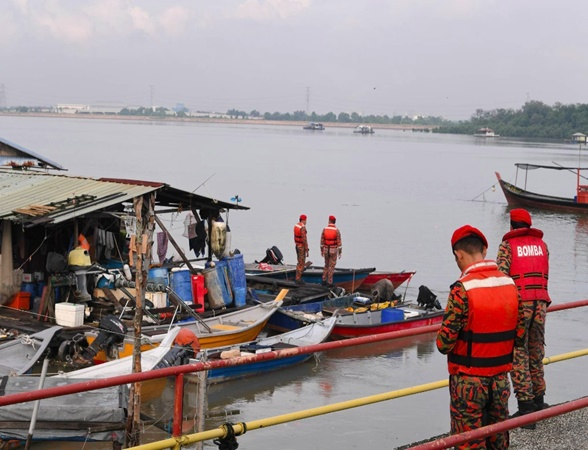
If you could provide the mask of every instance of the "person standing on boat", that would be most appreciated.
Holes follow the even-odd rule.
[[[307,216],[303,214],[299,218],[299,222],[294,227],[294,238],[297,257],[297,263],[295,279],[296,284],[303,284],[302,278],[302,274],[306,264],[306,259],[309,255],[309,249],[307,239],[307,232],[306,228]]]
[[[513,278],[520,294],[524,312],[524,322],[527,332],[523,345],[515,348],[513,369],[511,375],[514,390],[518,404],[518,411],[515,415],[523,415],[548,407],[544,402],[546,387],[544,376],[543,359],[545,355],[544,343],[545,339],[545,323],[547,308],[551,302],[548,292],[549,258],[547,245],[543,240],[543,232],[533,227],[530,213],[524,209],[512,209],[510,213],[511,231],[505,234],[498,250],[497,261],[499,270]],[[535,429],[534,424],[525,428]]]
[[[456,229],[451,238],[452,251],[457,265],[462,272],[460,277],[451,287],[442,324],[437,334],[436,345],[440,352],[447,355],[449,376],[451,432],[455,434],[497,423],[508,418],[508,402],[510,395],[509,373],[512,368],[514,346],[523,342],[525,331],[522,318],[522,308],[514,281],[499,270],[495,261],[485,259],[488,245],[487,239],[481,231],[469,225]],[[505,449],[509,446],[509,432],[502,432],[486,438],[476,439],[456,447],[462,449],[468,448]]]
[[[329,218],[328,225],[323,229],[320,242],[321,254],[325,260],[322,277],[322,284],[332,286],[333,284],[333,276],[336,265],[337,259],[341,257],[342,253],[342,244],[340,231],[336,226],[336,217],[331,215]]]

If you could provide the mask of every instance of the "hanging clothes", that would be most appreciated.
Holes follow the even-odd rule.
[[[159,259],[159,263],[163,264],[164,261],[167,253],[168,245],[168,234],[162,231],[157,233],[157,254]]]

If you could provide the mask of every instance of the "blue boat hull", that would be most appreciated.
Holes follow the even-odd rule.
[[[208,382],[212,384],[217,383],[234,380],[251,376],[263,374],[288,367],[305,362],[312,357],[312,354],[304,354],[285,358],[263,361],[255,362],[248,364],[226,367],[210,370],[208,373]]]

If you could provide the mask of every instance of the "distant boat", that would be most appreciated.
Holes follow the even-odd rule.
[[[355,133],[362,134],[372,134],[375,132],[373,128],[371,126],[367,125],[360,125],[356,127],[353,132]]]
[[[480,128],[475,134],[474,132],[474,137],[483,137],[488,138],[499,137],[500,135],[495,133],[492,129],[486,127],[484,128]]]
[[[325,129],[325,128],[322,123],[312,122],[309,123],[309,124],[303,127],[303,129],[308,130],[317,130],[321,131]]]
[[[518,187],[514,184],[509,183],[503,180],[498,172],[495,173],[508,204],[511,207],[535,208],[541,210],[545,210],[576,213],[588,213],[588,185],[581,184],[581,179],[586,179],[581,173],[582,170],[588,170],[588,167],[571,167],[542,165],[538,165],[522,163],[516,163],[517,173],[519,168],[525,171],[525,188]],[[571,172],[575,174],[577,179],[576,188],[576,196],[573,198],[559,197],[531,192],[526,190],[526,184],[527,170],[540,169],[563,170]]]

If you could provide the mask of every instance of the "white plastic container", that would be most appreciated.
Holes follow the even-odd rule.
[[[84,305],[63,302],[61,303],[57,303],[55,306],[56,323],[62,326],[73,327],[82,326],[84,322]]]

